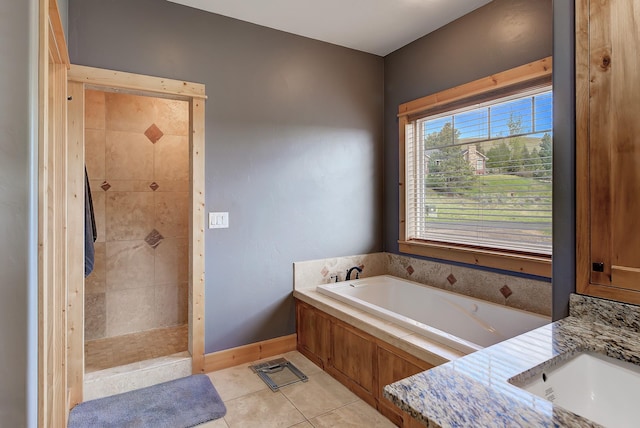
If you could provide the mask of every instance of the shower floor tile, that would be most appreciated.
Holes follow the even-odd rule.
[[[102,370],[154,358],[171,355],[180,352],[186,351],[188,347],[188,325],[158,329],[109,338],[86,341],[85,346],[85,373]]]

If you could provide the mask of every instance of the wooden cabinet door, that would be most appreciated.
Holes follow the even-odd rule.
[[[330,345],[329,334],[330,336],[330,320],[319,311],[309,305],[297,300],[296,305],[297,341],[298,350],[317,365],[324,368],[328,360]]]
[[[634,300],[640,302],[640,297],[620,290],[640,291],[640,57],[637,52],[640,47],[640,0],[612,0],[608,1],[578,0],[576,10],[577,131],[578,241],[578,291],[627,301]]]
[[[379,346],[377,350],[378,378],[378,391],[379,395],[378,406],[379,411],[397,425],[405,427],[419,425],[411,416],[402,411],[388,400],[383,397],[383,390],[384,386],[405,378],[433,367],[433,366],[418,360],[415,357],[398,355],[398,351],[394,352]]]
[[[373,397],[376,383],[375,376],[376,372],[375,355],[376,343],[374,338],[352,328],[347,324],[334,320],[331,327],[331,351],[329,365],[330,373],[339,378],[343,383],[347,382],[350,389],[363,390],[355,392],[366,392],[367,398],[362,397],[371,404],[375,406]]]
[[[418,373],[424,370],[420,367],[412,363],[390,351],[380,347],[378,349],[379,387],[382,395],[382,390],[384,386],[395,382]]]

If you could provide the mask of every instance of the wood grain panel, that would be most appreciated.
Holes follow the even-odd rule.
[[[611,281],[615,286],[631,290],[640,291],[640,269],[622,266],[613,265],[611,269]]]
[[[52,159],[50,172],[52,176],[52,198],[53,216],[49,220],[53,225],[54,238],[53,255],[54,278],[52,316],[54,327],[54,335],[52,343],[54,358],[53,370],[56,374],[53,385],[54,394],[53,403],[53,420],[66,422],[68,414],[66,405],[67,379],[66,371],[67,363],[67,318],[66,314],[67,302],[67,272],[68,254],[67,241],[68,225],[67,208],[64,203],[67,195],[67,181],[58,174],[66,175],[67,168],[66,125],[67,116],[66,95],[67,89],[66,74],[67,64],[62,63],[50,64],[52,73],[50,89],[51,93],[50,126],[51,139],[53,146],[50,154]]]
[[[48,130],[50,125],[50,93],[49,88],[51,76],[49,72],[52,54],[49,48],[50,39],[48,34],[49,24],[48,14],[42,12],[48,10],[48,0],[41,0],[39,17],[38,90],[38,206],[38,322],[38,426],[49,426],[53,423],[52,419],[53,397],[53,379],[55,375],[52,359],[52,343],[54,332],[53,298],[52,293],[53,281],[52,262],[53,256],[52,228],[48,219],[52,211],[49,189],[51,175],[49,161],[49,154],[52,144]]]
[[[591,279],[590,224],[589,151],[589,25],[589,0],[576,0],[575,12],[576,46],[576,143],[576,288],[579,293],[584,293]]]
[[[70,403],[72,407],[83,401],[84,359],[84,221],[78,221],[84,217],[84,88],[82,84],[69,82],[68,87],[68,93],[71,98],[68,103],[68,187],[67,204],[69,223],[68,255],[69,259],[67,292],[68,296],[67,310],[68,322],[67,330],[68,362],[68,378],[70,393]]]
[[[375,342],[373,338],[352,328],[346,324],[339,322],[334,322],[331,326],[331,345],[330,366],[344,375],[357,384],[370,394],[374,394],[375,388]]]
[[[378,346],[377,354],[379,374],[378,376],[379,382],[379,388],[382,392],[384,386],[395,382],[420,372],[434,367],[434,366],[424,362],[399,350],[394,350],[386,349],[386,347]]]
[[[611,179],[610,175],[611,157],[611,146],[614,128],[611,124],[610,110],[615,102],[611,89],[612,84],[611,73],[610,9],[608,3],[594,1],[590,3],[590,16],[596,17],[589,23],[589,75],[591,99],[589,101],[589,184],[591,235],[590,247],[592,263],[597,262],[604,264],[604,272],[592,271],[591,282],[606,285],[610,284],[611,268]]]
[[[330,321],[322,312],[317,310],[311,306],[296,300],[296,320],[298,339],[298,350],[317,365],[324,368],[329,358],[330,344]]]
[[[66,426],[68,414],[67,397],[67,293],[68,267],[67,236],[68,232],[66,199],[68,192],[66,170],[67,161],[66,90],[66,75],[68,64],[68,55],[56,0],[39,0],[38,103],[38,268],[38,426]]]
[[[69,79],[75,81],[81,82],[91,87],[106,88],[123,89],[130,93],[145,95],[149,95],[149,92],[154,92],[156,96],[162,94],[170,96],[176,96],[180,99],[193,98],[193,97],[206,98],[205,91],[205,85],[201,84],[157,77],[141,75],[111,70],[101,69],[77,65],[72,65],[69,71]]]
[[[409,122],[407,116],[403,116],[398,119],[399,135],[399,203],[399,241],[405,241],[407,237],[406,208],[407,191],[406,178],[406,129]]]
[[[552,56],[527,64],[468,83],[443,91],[414,100],[400,105],[398,111],[398,116],[409,115],[418,115],[425,111],[468,98],[484,93],[505,88],[529,81],[541,78],[551,78],[552,62]]]
[[[640,305],[640,292],[632,290],[619,288],[610,286],[604,286],[597,284],[587,284],[582,293],[583,294],[606,299],[639,305]]]
[[[54,63],[64,65],[67,70],[70,65],[70,61],[66,41],[65,34],[58,6],[56,0],[48,0],[48,5],[49,23],[48,23],[50,38],[49,50],[53,55]]]
[[[552,262],[551,257],[527,255],[496,251],[485,249],[465,248],[465,247],[422,241],[401,241],[399,244],[399,249],[401,253],[405,253],[414,254],[422,256],[456,261],[472,265],[484,266],[541,276],[550,278],[552,271]]]
[[[612,274],[612,285],[637,289],[640,285],[637,281],[640,264],[640,197],[640,81],[638,74],[640,69],[640,57],[637,52],[640,45],[640,0],[610,1],[605,3],[610,9],[608,15],[611,29],[607,44],[610,49],[599,62],[601,73],[609,75],[607,87],[602,89],[608,92],[610,103],[607,117],[603,106],[594,106],[608,121],[610,131],[602,136],[610,136],[611,150],[611,210],[610,214],[612,241],[610,245],[612,265],[619,266],[617,275]],[[624,283],[616,282],[616,277],[620,278]]]
[[[398,425],[406,427],[411,425],[414,421],[411,416],[401,410],[389,401],[383,397],[383,390],[384,386],[395,382],[428,369],[434,367],[409,355],[398,350],[391,350],[378,345],[377,352],[378,376],[378,410]]]
[[[191,214],[189,222],[190,233],[189,302],[189,350],[192,356],[192,370],[193,374],[204,372],[204,357],[205,351],[204,347],[205,311],[204,307],[205,301],[205,262],[204,257],[205,245],[204,241],[205,229],[205,100],[200,98],[191,98],[190,103],[190,161],[191,183]]]
[[[328,341],[330,349],[328,361],[324,360],[324,370],[332,376],[398,426],[410,428],[421,426],[416,420],[384,398],[382,392],[384,385],[388,384],[424,370],[430,369],[434,366],[386,342],[360,330],[296,298],[296,313],[298,340],[298,350],[305,355],[311,355],[311,359],[319,365],[320,357],[308,350],[313,348],[317,354],[323,354]],[[326,329],[318,325],[319,318],[330,325],[328,338],[324,333]]]
[[[636,118],[640,107],[640,82],[638,78],[640,63],[637,53],[640,43],[640,0],[612,1],[578,0],[576,4],[576,89],[577,123],[576,127],[577,207],[577,263],[576,267],[577,291],[585,294],[632,303],[640,303],[640,198],[640,121]],[[592,263],[603,263],[603,272],[595,272]]]
[[[235,366],[241,364],[248,363],[282,354],[296,349],[296,334],[280,337],[213,353],[206,354],[204,358],[204,372],[209,372]]]

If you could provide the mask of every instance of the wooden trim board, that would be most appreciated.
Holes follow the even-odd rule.
[[[204,371],[209,372],[231,367],[241,364],[248,363],[296,350],[297,344],[297,334],[289,335],[276,338],[208,354],[204,355]]]
[[[539,276],[549,278],[552,276],[552,261],[551,257],[514,254],[506,252],[494,251],[483,249],[469,249],[450,245],[435,243],[429,243],[410,241],[398,241],[400,253],[412,254],[439,259],[459,262],[467,264],[488,267]]]
[[[205,100],[201,98],[192,98],[190,102],[190,169],[192,177],[190,190],[191,198],[191,216],[189,224],[190,235],[189,242],[190,263],[189,268],[189,351],[192,357],[192,373],[200,373],[204,371],[204,317],[205,309],[204,305],[205,277],[204,242],[205,226],[204,222],[205,216],[205,160],[204,156],[205,138]]]
[[[590,220],[589,157],[588,148],[589,134],[589,42],[588,38],[589,30],[589,0],[577,0],[575,4],[575,28],[576,32],[575,47],[576,97],[576,288],[578,293],[589,294],[591,266],[589,266],[590,256]]]
[[[68,296],[67,309],[68,324],[67,329],[68,359],[67,375],[69,382],[70,403],[71,407],[83,401],[84,345],[84,221],[70,221],[68,239],[69,265],[67,291]],[[68,161],[68,186],[69,192],[67,196],[68,219],[84,218],[84,89],[81,83],[68,82],[68,93],[71,98],[68,104],[68,135],[67,139]],[[82,239],[73,239],[78,236]]]
[[[38,145],[38,384],[37,423],[39,427],[66,426],[68,414],[67,400],[68,394],[68,363],[67,312],[69,259],[70,255],[67,237],[69,233],[67,197],[73,189],[66,176],[68,159],[67,148],[67,69],[69,65],[67,48],[56,0],[39,0],[38,5]]]
[[[83,83],[92,88],[94,87],[104,90],[104,88],[123,89],[129,93],[140,94],[146,94],[153,93],[152,96],[157,96],[160,94],[176,97],[180,99],[195,98],[206,98],[204,84],[195,83],[163,78],[152,76],[141,75],[118,71],[102,69],[78,65],[72,65],[68,74],[69,80]]]
[[[48,0],[49,25],[50,43],[49,48],[54,58],[54,62],[58,64],[63,64],[68,69],[70,65],[70,61],[66,41],[65,34],[58,6],[56,0]]]
[[[421,112],[469,98],[476,95],[498,90],[530,81],[541,78],[551,78],[552,70],[552,57],[547,57],[540,60],[536,61],[517,67],[480,79],[467,83],[433,94],[401,104],[398,110],[398,116],[404,116],[420,114]]]

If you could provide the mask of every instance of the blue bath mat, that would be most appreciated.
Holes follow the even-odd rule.
[[[144,388],[112,396],[89,401],[77,405],[70,412],[68,428],[112,428],[134,428],[183,428],[190,427],[225,416],[226,408],[207,375],[199,374]]]

